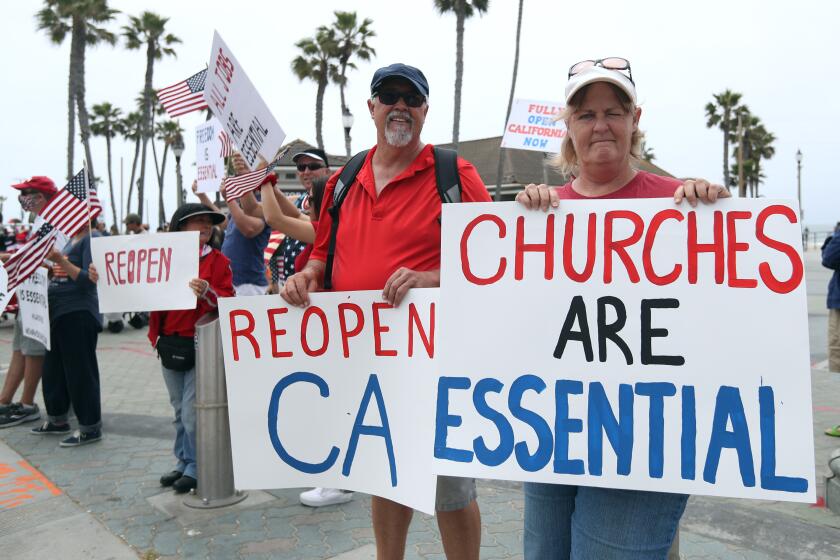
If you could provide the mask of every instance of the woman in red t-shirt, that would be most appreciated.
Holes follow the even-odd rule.
[[[581,61],[570,68],[566,94],[566,107],[562,116],[568,130],[559,157],[560,167],[574,178],[566,184],[557,188],[529,185],[515,199],[530,209],[557,207],[560,199],[631,198],[673,197],[677,204],[686,198],[693,206],[699,200],[710,202],[731,196],[725,188],[700,180],[680,181],[638,170],[634,165],[639,160],[642,137],[639,127],[641,110],[637,105],[635,88],[628,61],[620,58]],[[525,483],[524,551],[526,560],[553,558],[654,558],[665,559],[688,499],[687,495],[555,484]]]

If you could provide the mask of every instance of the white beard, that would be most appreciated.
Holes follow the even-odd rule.
[[[395,110],[387,117],[384,134],[387,143],[394,147],[403,147],[409,144],[412,138],[414,122],[410,115],[406,112]],[[389,127],[392,118],[399,117],[407,120],[410,128],[399,127],[399,130],[393,130]]]
[[[403,147],[409,144],[412,138],[412,131],[403,129],[396,131],[391,130],[386,128],[385,135],[386,142],[393,147]]]

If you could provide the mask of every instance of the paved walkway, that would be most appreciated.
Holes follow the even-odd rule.
[[[99,343],[105,439],[100,443],[73,449],[59,449],[57,439],[28,434],[31,424],[0,431],[0,549],[4,558],[121,559],[125,558],[302,559],[338,558],[344,560],[374,559],[368,497],[360,494],[348,504],[318,509],[300,506],[296,489],[254,492],[239,505],[215,510],[197,510],[185,507],[179,498],[159,486],[158,477],[172,467],[171,444],[174,433],[167,396],[156,359],[141,332],[130,329],[117,335],[103,333]],[[840,559],[840,518],[821,506],[694,497],[690,502],[681,529],[681,554],[683,559]],[[521,559],[523,498],[519,484],[481,480],[478,491],[483,523],[481,559]],[[840,443],[822,434],[823,427],[840,420],[840,375],[813,369],[815,459],[821,494],[827,454]],[[435,520],[417,513],[409,532],[407,558],[444,559]],[[825,328],[824,292],[828,277],[815,263],[813,253],[808,256],[809,306],[812,333]],[[12,333],[10,328],[0,329],[0,363],[8,364]],[[825,358],[816,353],[817,365]]]

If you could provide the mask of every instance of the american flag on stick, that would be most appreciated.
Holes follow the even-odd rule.
[[[58,230],[48,223],[43,223],[36,233],[30,239],[26,244],[13,254],[3,265],[8,275],[8,291],[12,291],[18,285],[27,279],[43,262],[55,242]]]
[[[198,110],[206,109],[207,105],[203,96],[207,71],[208,70],[204,69],[188,78],[170,86],[161,89],[157,91],[157,96],[168,115],[173,118]]]
[[[220,147],[220,157],[224,158],[228,157],[232,155],[234,150],[232,141],[231,141],[230,137],[224,130],[220,130],[219,135]]]
[[[225,177],[225,196],[227,201],[233,201],[258,188],[271,171],[279,164],[281,158],[285,155],[289,148],[287,147],[280,152],[274,160],[264,168],[259,169],[241,175]]]
[[[39,215],[54,228],[71,237],[84,227],[102,211],[102,206],[94,190],[89,187],[86,170],[84,168],[70,180],[68,184],[53,197]]]

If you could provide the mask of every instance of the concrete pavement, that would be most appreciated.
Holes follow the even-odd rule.
[[[159,487],[158,477],[172,467],[171,446],[174,433],[170,407],[157,362],[145,338],[145,332],[129,329],[119,334],[102,333],[99,344],[105,440],[100,443],[69,449],[58,448],[58,439],[28,434],[33,423],[0,431],[0,550],[5,558],[116,558],[310,559],[331,558],[353,560],[374,558],[369,497],[358,494],[350,503],[315,510],[298,504],[296,489],[255,492],[238,505],[214,510],[187,509],[172,493]],[[818,505],[692,497],[681,525],[681,554],[683,559],[840,559],[840,518]],[[815,461],[821,491],[829,451],[840,446],[840,441],[821,434],[824,427],[840,421],[840,376],[819,368],[825,359],[825,288],[829,274],[820,268],[813,251],[806,256],[813,371]],[[479,481],[479,496],[483,525],[481,558],[521,559],[523,500],[519,483]],[[418,513],[411,524],[406,558],[444,559],[435,519]],[[0,362],[9,363],[12,331],[0,328]]]

